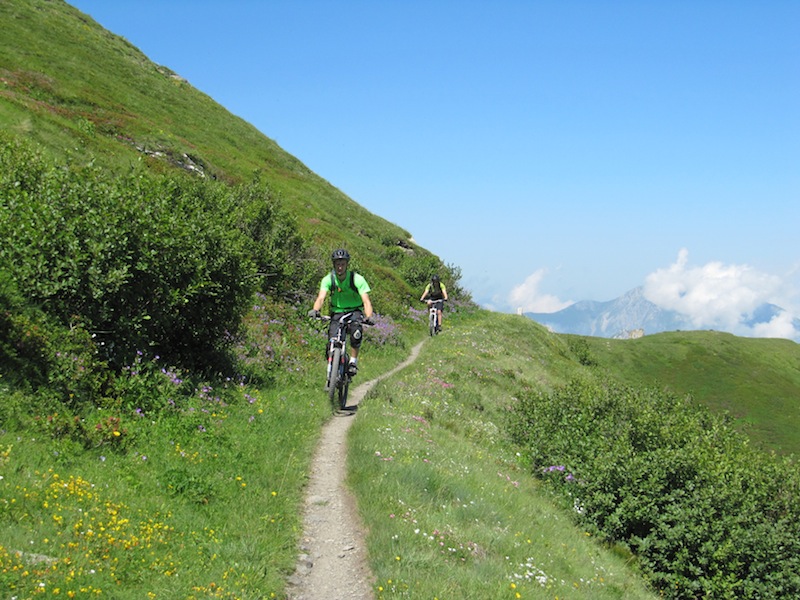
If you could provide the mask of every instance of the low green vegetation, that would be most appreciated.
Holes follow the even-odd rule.
[[[141,353],[114,377],[122,402],[75,410],[49,396],[32,395],[0,380],[0,584],[16,598],[50,597],[145,598],[283,598],[286,578],[294,568],[302,525],[303,492],[320,427],[331,414],[327,395],[322,392],[324,328],[304,317],[304,313],[261,297],[248,319],[249,339],[258,343],[259,354],[240,355],[250,370],[268,374],[271,385],[254,386],[243,379],[220,378],[204,379]],[[366,379],[397,363],[407,352],[399,331],[390,318],[380,317],[381,327],[367,329],[362,374]]]
[[[737,598],[794,597],[800,593],[800,473],[794,460],[759,451],[722,415],[716,414],[686,396],[615,379],[586,359],[585,348],[568,337],[554,336],[518,317],[481,313],[459,320],[441,337],[432,340],[417,363],[371,392],[354,428],[351,476],[370,535],[370,550],[382,597],[516,597],[646,597],[644,590],[628,578],[632,567],[656,594],[669,598]],[[631,561],[624,570],[616,560],[623,556]]]
[[[758,598],[799,596],[798,470],[792,454],[800,450],[798,345],[778,340],[747,340],[710,332],[684,332],[620,341],[553,335],[526,318],[478,311],[460,284],[460,270],[412,243],[409,233],[362,208],[249,125],[61,0],[0,1],[0,452],[0,585],[12,598],[283,598],[301,534],[302,500],[314,446],[332,410],[322,389],[325,325],[305,317],[334,247],[348,246],[356,269],[372,283],[377,326],[368,328],[359,377],[366,381],[396,365],[425,334],[425,313],[415,308],[422,286],[435,271],[451,292],[444,334],[427,340],[419,361],[372,389],[351,431],[349,478],[367,526],[376,598]]]
[[[800,535],[800,473],[795,462],[751,448],[748,439],[728,426],[726,419],[675,395],[655,389],[639,388],[607,381],[577,381],[553,394],[535,394],[525,397],[516,408],[512,434],[532,468],[552,486],[576,512],[577,521],[602,540],[631,549],[650,585],[674,598],[738,598],[793,597],[800,594]]]
[[[693,331],[689,332],[667,332],[632,340],[612,340],[569,336],[571,343],[583,347],[590,363],[624,381],[665,389],[679,395],[690,395],[697,401],[717,412],[727,413],[757,446],[785,454],[800,454],[800,407],[797,402],[800,385],[800,345],[786,339],[742,338],[716,331]]]
[[[137,169],[120,178],[92,168],[62,168],[49,162],[29,145],[0,136],[0,236],[6,242],[0,250],[0,269],[6,270],[5,283],[24,293],[25,301],[71,329],[92,332],[102,357],[116,367],[131,362],[134,351],[147,351],[177,365],[198,370],[217,367],[235,335],[256,291],[284,298],[311,286],[310,254],[293,221],[262,182],[233,186],[176,176],[168,177]]]
[[[509,443],[507,422],[521,395],[559,384],[576,365],[562,342],[528,320],[482,312],[449,319],[444,333],[428,342],[417,361],[388,381],[382,382],[365,398],[351,433],[349,472],[369,534],[369,552],[376,577],[376,598],[592,598],[654,598],[623,556],[607,550],[586,530],[576,527],[570,515],[525,466]]]
[[[268,392],[236,388],[217,390],[205,385],[174,405],[173,414],[135,415],[111,410],[78,424],[90,429],[94,441],[88,448],[73,434],[76,423],[61,413],[43,414],[23,429],[3,432],[0,457],[0,521],[3,531],[0,541],[0,582],[10,597],[183,598],[236,598],[281,597],[285,574],[292,568],[301,517],[299,510],[308,458],[325,411],[310,388]]]

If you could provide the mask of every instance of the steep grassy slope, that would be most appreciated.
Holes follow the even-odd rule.
[[[723,570],[742,538],[711,537],[741,491],[756,487],[754,474],[719,458],[713,443],[662,449],[656,443],[682,433],[683,412],[662,427],[633,427],[671,403],[633,393],[630,406],[599,394],[612,379],[659,384],[753,422],[752,432],[786,450],[797,448],[798,347],[790,342],[742,339],[716,334],[664,334],[630,342],[552,335],[529,320],[470,309],[449,316],[445,334],[429,341],[418,365],[375,389],[360,412],[350,455],[351,479],[371,528],[370,552],[378,577],[376,595],[407,598],[413,589],[426,597],[648,597],[641,582],[628,568],[626,546],[615,546],[616,557],[571,519],[584,510],[572,495],[558,500],[544,489],[582,452],[628,437],[639,443],[635,452],[583,464],[583,479],[554,482],[604,500],[617,519],[634,522],[637,539],[664,540],[639,521],[664,511],[634,505],[648,489],[659,503],[699,490],[698,499],[721,504],[720,512],[680,513],[665,531],[680,552],[689,576],[658,567],[660,590],[668,597],[703,597],[703,590],[723,589],[717,597],[735,597],[738,573]],[[238,358],[260,363],[262,389],[227,379],[209,382],[141,353],[122,371],[97,370],[85,400],[70,392],[87,368],[78,358],[94,358],[92,341],[82,354],[64,353],[57,336],[42,336],[40,322],[11,293],[0,315],[16,328],[2,349],[22,361],[19,343],[58,359],[58,368],[44,374],[39,396],[0,370],[0,581],[20,597],[85,590],[101,597],[280,597],[296,555],[304,483],[318,429],[331,412],[320,389],[322,334],[301,310],[261,296],[246,317],[249,336]],[[410,317],[370,329],[360,378],[368,379],[394,365],[425,332],[407,309],[438,259],[407,241],[407,232],[366,211],[259,132],[60,0],[0,0],[0,127],[42,145],[63,164],[93,164],[110,173],[131,172],[139,162],[155,172],[231,182],[249,181],[255,171],[285,203],[316,250],[319,270],[327,270],[327,252],[346,238],[362,269],[376,285],[379,311],[388,297]],[[778,574],[790,581],[797,564],[774,552],[795,550],[797,480],[764,458],[764,477],[777,487],[761,487],[765,499],[787,501],[773,513],[749,511],[782,535],[762,539],[762,529],[745,540],[755,551],[744,555],[760,583]],[[517,420],[561,411],[556,426],[532,419],[525,434],[545,429],[519,456],[508,437],[510,414],[540,400],[545,412],[517,415]],[[723,578],[699,589],[695,556],[720,549],[713,559]],[[585,394],[547,395],[575,380],[591,383]],[[590,488],[605,475],[622,484],[611,491]],[[693,446],[710,451],[698,474]],[[558,443],[545,462],[534,460],[550,440]],[[661,474],[693,485],[662,488]],[[603,440],[593,437],[601,417],[606,417]],[[13,260],[0,265],[0,276],[15,272]],[[732,474],[742,489],[717,483]],[[662,462],[640,451],[646,441]],[[82,194],[71,188],[80,213]],[[578,412],[582,402],[595,412]]]
[[[248,123],[235,116],[165,67],[155,64],[124,39],[103,29],[93,20],[61,0],[3,0],[0,9],[0,127],[39,142],[60,159],[82,164],[95,163],[119,172],[142,160],[158,171],[183,170],[204,177],[233,182],[248,181],[257,172],[296,217],[302,233],[319,246],[324,262],[333,246],[346,245],[357,258],[358,269],[382,283],[394,298],[412,299],[418,282],[394,271],[409,251],[429,258],[435,266],[439,261],[410,241],[411,234],[364,209]]]
[[[698,331],[694,332],[667,332],[632,340],[609,340],[598,338],[583,338],[590,349],[590,360],[596,361],[598,367],[625,381],[659,385],[680,394],[692,394],[696,400],[715,410],[730,413],[759,445],[781,452],[800,454],[800,407],[797,400],[800,387],[800,345],[788,340],[743,338],[720,332]]]
[[[625,563],[625,556],[607,550],[583,529],[573,527],[569,515],[532,475],[508,441],[508,422],[516,404],[528,394],[555,389],[583,371],[562,336],[551,334],[533,321],[517,316],[478,311],[450,320],[445,332],[426,343],[417,361],[369,393],[351,431],[350,480],[357,491],[369,535],[368,542],[379,589],[378,598],[452,598],[481,600],[489,598],[585,598],[595,600],[655,598]]]
[[[350,472],[370,534],[369,541],[376,575],[390,597],[503,598],[520,594],[524,598],[635,598],[640,591],[623,577],[612,580],[605,573],[623,574],[583,544],[576,545],[569,533],[549,529],[566,516],[584,528],[584,539],[603,540],[624,554],[626,548],[636,556],[636,564],[660,597],[678,599],[795,597],[800,591],[797,556],[800,551],[800,474],[794,461],[757,450],[722,418],[676,394],[634,383],[635,368],[615,372],[590,363],[574,337],[553,335],[523,317],[482,312],[451,320],[452,326],[424,348],[417,362],[369,394],[351,433]],[[551,489],[562,511],[553,515],[541,488]],[[616,358],[641,356],[633,346],[622,346]],[[765,360],[762,381],[777,372],[771,360]],[[710,363],[706,375],[710,378],[727,373]],[[621,382],[614,379],[621,372],[631,376]],[[719,354],[737,354],[718,346]],[[779,349],[772,357],[788,356]]]

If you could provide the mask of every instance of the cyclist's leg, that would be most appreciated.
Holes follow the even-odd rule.
[[[437,313],[437,319],[438,317],[437,326],[440,330],[441,329],[443,318],[443,301],[439,299],[436,303]]]
[[[363,318],[363,314],[359,311],[355,311],[354,317],[348,328],[347,334],[348,333],[350,340],[350,361],[349,370],[351,375],[355,375],[357,372],[357,364],[358,356],[363,336],[363,328],[361,322]]]
[[[325,350],[326,358],[328,357],[329,347],[329,340],[337,335],[339,323],[338,322],[337,316],[335,313],[331,315],[331,319],[329,323],[328,336],[328,340],[326,340],[326,348]]]

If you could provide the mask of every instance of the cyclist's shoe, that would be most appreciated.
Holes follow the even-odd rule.
[[[358,365],[354,362],[350,362],[348,366],[348,373],[351,377],[357,375],[358,369]]]

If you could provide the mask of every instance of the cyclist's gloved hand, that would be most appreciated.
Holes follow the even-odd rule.
[[[308,316],[312,318],[320,318],[320,311],[315,309],[311,309],[308,313]]]

